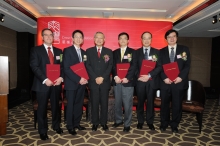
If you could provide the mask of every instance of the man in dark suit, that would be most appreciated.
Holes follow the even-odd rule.
[[[129,65],[132,61],[132,55],[133,53],[135,51],[127,46],[129,42],[129,36],[127,33],[123,32],[118,35],[118,40],[120,47],[120,48],[114,51],[113,54],[113,62],[112,75],[114,79],[113,82],[114,89],[115,105],[115,123],[111,126],[115,127],[119,127],[118,126],[123,124],[123,119],[122,104],[124,108],[124,127],[123,131],[125,132],[129,132],[132,118],[133,97],[134,85],[135,85],[134,74],[134,69],[133,72],[128,72],[125,78],[120,78],[117,73],[117,64],[122,63],[129,63]]]
[[[80,121],[82,117],[82,109],[84,97],[85,90],[87,82],[88,81],[84,78],[79,76],[72,71],[70,67],[73,65],[86,61],[86,52],[80,48],[83,41],[84,36],[82,31],[80,30],[74,30],[72,34],[73,45],[69,47],[64,49],[63,57],[64,75],[64,81],[65,79],[64,86],[65,91],[66,89],[67,107],[67,112],[66,117],[67,123],[66,127],[67,127],[69,133],[73,135],[77,134],[75,130],[76,127],[79,130],[85,130],[85,127],[80,126]]]
[[[110,73],[112,69],[113,62],[113,58],[112,51],[109,49],[103,46],[105,39],[105,35],[101,32],[96,32],[95,36],[94,37],[95,45],[97,46],[89,48],[86,52],[87,56],[87,60],[86,65],[89,76],[89,83],[90,93],[92,118],[92,122],[93,126],[92,127],[92,131],[96,131],[99,124],[101,124],[102,127],[104,131],[108,130],[107,122],[108,108],[108,98],[110,86]],[[99,104],[101,109],[100,114],[100,119],[99,116]]]
[[[165,48],[161,49],[160,53],[160,57],[162,65],[167,64],[173,62],[177,62],[179,69],[180,72],[177,78],[173,81],[168,78],[164,72],[165,71],[162,71],[160,76],[161,76],[160,86],[161,90],[161,110],[160,114],[161,118],[161,124],[160,129],[164,132],[170,123],[171,128],[173,133],[178,133],[178,126],[180,122],[182,114],[182,102],[184,94],[188,87],[188,76],[190,68],[190,53],[188,47],[180,45],[177,44],[178,32],[174,30],[168,30],[165,35],[165,39],[167,40],[168,44]],[[172,119],[170,122],[170,100],[172,104]]]
[[[156,49],[150,46],[151,44],[152,38],[152,34],[149,32],[145,32],[141,34],[142,43],[143,47],[139,48],[136,52],[137,59],[135,59],[134,64],[137,68],[137,79],[136,89],[138,101],[137,110],[137,116],[138,120],[137,129],[142,129],[145,120],[144,119],[144,105],[146,98],[147,100],[146,107],[147,105],[146,114],[146,121],[148,126],[150,130],[155,130],[155,128],[153,124],[154,120],[154,99],[156,95],[156,91],[159,87],[159,74],[162,68],[161,69],[161,64],[159,59],[159,50]],[[156,62],[156,65],[154,69],[147,74],[143,75],[140,74],[141,66],[142,66],[142,62],[144,59]]]
[[[59,49],[52,46],[54,35],[53,37],[53,32],[49,29],[47,28],[42,30],[42,37],[44,44],[40,46],[35,47],[31,49],[30,60],[30,66],[34,74],[34,79],[32,89],[34,91],[36,91],[36,96],[38,104],[37,114],[38,126],[38,131],[42,140],[44,140],[48,139],[47,130],[48,130],[47,119],[47,108],[48,98],[50,98],[52,114],[52,128],[59,134],[63,133],[63,131],[60,127],[61,118],[59,104],[59,99],[61,96],[61,83],[63,79],[63,75],[62,66],[61,64],[60,75],[61,76],[54,81],[52,81],[46,77],[46,64],[60,64],[60,55],[62,54],[62,50]]]

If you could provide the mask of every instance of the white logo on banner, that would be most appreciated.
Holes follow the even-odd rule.
[[[54,34],[54,44],[60,44],[60,23],[56,21],[49,21],[48,24],[48,28],[52,30]]]

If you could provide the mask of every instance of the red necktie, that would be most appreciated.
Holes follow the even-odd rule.
[[[50,64],[54,64],[54,57],[50,47],[48,47],[48,54],[50,62]]]
[[[98,50],[98,56],[100,59],[100,47]]]

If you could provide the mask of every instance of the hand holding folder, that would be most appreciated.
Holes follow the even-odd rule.
[[[84,62],[83,62],[73,65],[70,67],[73,72],[82,78],[85,78],[87,81],[89,78],[89,77],[85,67]]]
[[[179,74],[179,70],[177,62],[171,62],[173,63],[164,64],[163,67],[164,72],[171,81],[175,80],[178,76]]]
[[[121,79],[125,78],[128,72],[130,65],[130,63],[119,63],[121,64],[116,64],[117,74],[120,79]]]
[[[140,72],[140,76],[143,75],[148,75],[148,73],[154,69],[156,65],[156,62],[147,60],[143,60],[142,63],[141,69]]]
[[[46,64],[46,75],[48,79],[50,79],[54,84],[54,81],[60,77],[60,64]]]

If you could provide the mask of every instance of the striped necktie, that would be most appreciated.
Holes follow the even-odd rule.
[[[170,62],[174,62],[174,56],[175,58],[174,53],[174,48],[172,46],[170,54]]]

